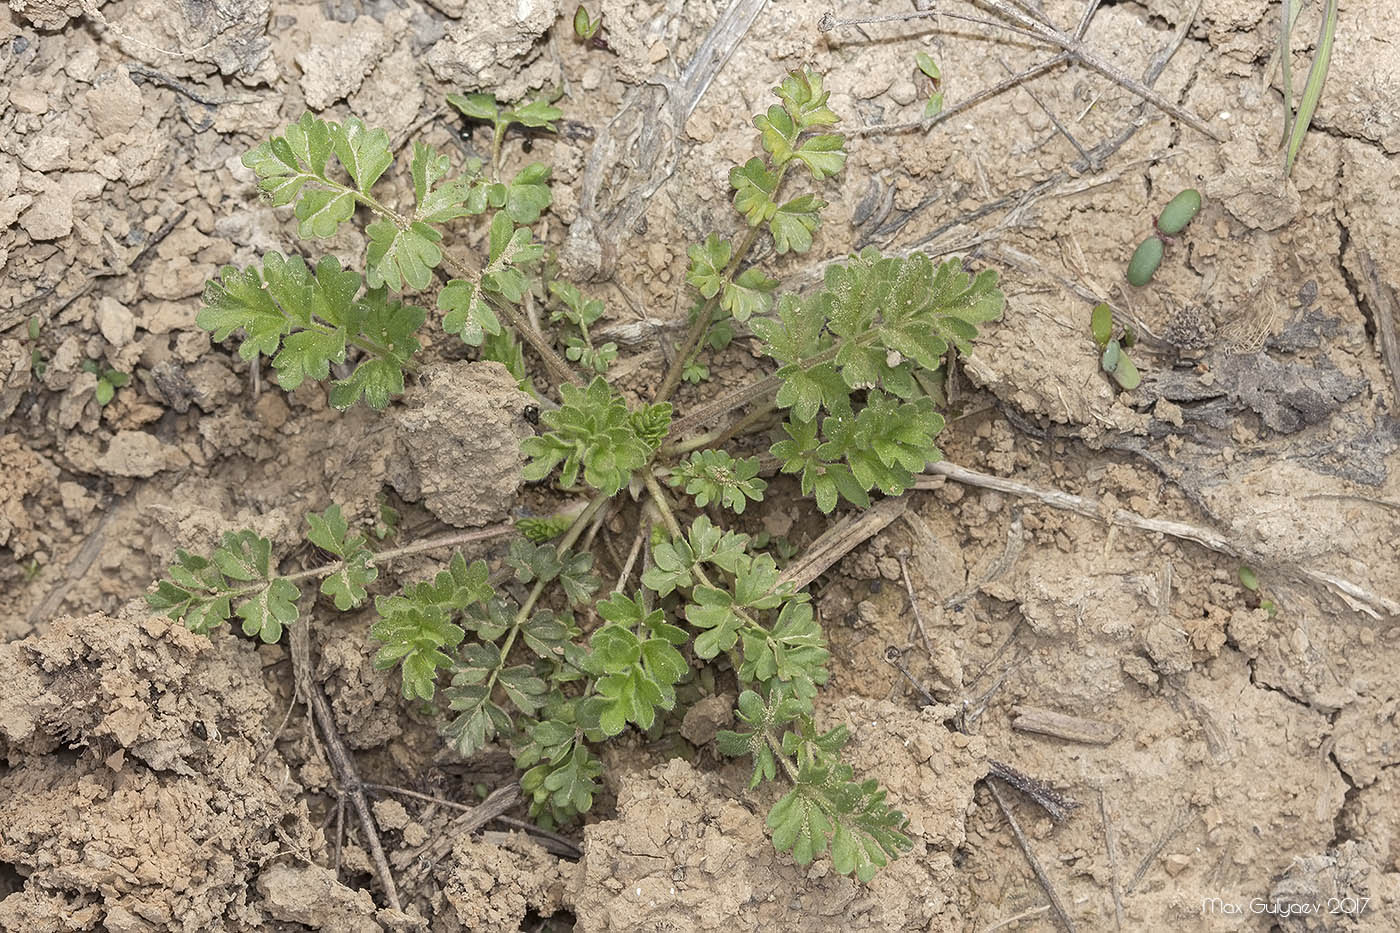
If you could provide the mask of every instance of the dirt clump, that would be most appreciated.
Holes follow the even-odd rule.
[[[533,433],[523,413],[531,398],[517,388],[515,380],[501,364],[458,362],[425,369],[416,388],[407,393],[402,408],[396,408],[391,419],[397,427],[394,450],[388,469],[388,480],[407,502],[422,501],[425,507],[445,523],[456,527],[484,525],[505,518],[515,501],[523,464],[518,442]],[[472,464],[469,471],[463,471],[463,464]]]
[[[868,887],[834,872],[823,859],[803,868],[775,850],[768,839],[763,815],[774,800],[757,801],[743,792],[748,773],[709,774],[678,758],[623,778],[617,798],[617,819],[591,824],[584,829],[585,851],[572,879],[566,901],[577,917],[579,933],[640,930],[683,931],[731,927],[740,929],[829,930],[834,924],[848,930],[963,930],[962,909],[953,896],[954,854],[965,841],[964,821],[971,804],[974,783],[986,772],[984,741],[949,731],[941,716],[952,712],[930,708],[920,712],[879,701],[848,697],[833,704],[821,726],[849,725],[853,739],[842,753],[861,763],[864,776],[877,778],[908,817],[913,849],[881,871]]]
[[[85,914],[111,930],[253,929],[263,917],[247,895],[259,865],[282,847],[273,829],[294,812],[295,792],[279,756],[268,750],[263,718],[270,704],[252,646],[228,636],[211,640],[193,635],[168,621],[134,612],[115,617],[96,615],[55,621],[45,635],[0,646],[0,667],[8,673],[0,691],[0,748],[9,764],[0,777],[0,858],[24,878],[24,888],[0,902],[0,929],[23,929],[39,904],[61,900],[63,915]]]

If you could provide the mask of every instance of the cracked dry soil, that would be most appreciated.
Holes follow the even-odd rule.
[[[144,611],[140,596],[177,547],[205,549],[225,530],[249,526],[284,554],[299,545],[303,513],[336,502],[363,523],[387,500],[419,534],[479,526],[559,504],[545,488],[521,487],[513,440],[533,430],[510,380],[428,327],[424,378],[386,414],[329,411],[321,386],[281,393],[193,325],[203,284],[218,268],[295,245],[295,221],[261,202],[238,156],[305,108],[376,119],[396,141],[412,133],[457,158],[490,147],[483,133],[434,113],[447,91],[489,90],[510,101],[563,85],[563,133],[506,140],[508,168],[536,158],[553,164],[555,205],[535,232],[609,309],[600,331],[623,346],[615,381],[633,399],[654,386],[684,307],[685,245],[735,226],[724,173],[753,150],[752,115],[783,70],[805,63],[824,72],[844,129],[918,120],[926,91],[912,59],[925,50],[940,63],[949,107],[1048,54],[1014,35],[953,16],[818,31],[821,5],[793,0],[751,4],[757,19],[680,124],[656,123],[666,93],[647,78],[683,71],[726,5],[601,0],[611,53],[573,43],[563,0],[327,0],[321,3],[10,0],[0,30],[0,922],[7,930],[1061,930],[1047,884],[1076,930],[1377,931],[1400,928],[1400,625],[1287,571],[1304,566],[1400,598],[1396,303],[1400,280],[1400,66],[1393,17],[1382,3],[1343,1],[1333,66],[1313,129],[1290,179],[1278,170],[1277,4],[1222,0],[1103,4],[1084,41],[1114,67],[1140,78],[1186,29],[1152,87],[1207,122],[1219,144],[1084,68],[1056,68],[923,132],[855,135],[812,254],[762,260],[795,288],[818,281],[823,260],[866,245],[967,255],[1001,270],[1009,308],[966,362],[942,445],[950,461],[1157,518],[1205,525],[1277,561],[1258,575],[1274,615],[1240,585],[1236,558],[952,481],[910,495],[903,516],[836,564],[812,588],[834,656],[820,718],[851,727],[858,759],[910,816],[914,849],[866,887],[773,853],[743,767],[717,759],[708,740],[726,720],[726,701],[693,709],[666,744],[633,735],[607,749],[608,792],[565,856],[500,821],[464,833],[456,812],[415,797],[377,795],[373,812],[405,906],[388,910],[355,821],[339,848],[333,775],[297,706],[288,651],[226,634],[201,639]],[[312,670],[364,779],[467,804],[515,779],[504,747],[464,764],[444,752],[431,721],[371,665],[367,616],[316,609]],[[1121,271],[1157,206],[1190,185],[1206,204],[1147,289],[1128,289]],[[1100,298],[1140,325],[1142,387],[1121,394],[1099,373],[1086,322]],[[1004,762],[1080,804],[1057,824],[1026,795],[999,786],[1044,877],[1037,878],[983,777]],[[805,549],[825,526],[781,477],[750,525]],[[761,373],[752,342],[741,338],[711,362],[712,384],[680,394],[682,408]],[[1031,709],[1093,720],[1098,741],[1073,741],[1015,727]],[[663,129],[648,161],[608,135],[639,111]],[[85,359],[133,376],[104,408]],[[412,557],[385,569],[382,590],[437,570],[434,559]],[[1047,0],[1027,6],[1072,31],[1085,4]],[[324,245],[348,263],[363,255],[363,235],[348,227]],[[911,3],[838,5],[838,18],[906,13]],[[928,706],[885,658],[889,645],[936,702]],[[930,640],[912,628],[905,567]],[[1315,35],[1317,4],[1307,4],[1297,36]],[[467,554],[499,562],[504,545],[485,542]],[[1320,904],[1318,913],[1254,909],[1269,904]],[[1295,50],[1294,77],[1305,73],[1311,45]],[[626,198],[654,182],[636,214]],[[602,532],[628,542],[617,516]],[[589,173],[607,154],[608,184]]]

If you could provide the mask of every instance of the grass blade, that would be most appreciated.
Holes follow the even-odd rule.
[[[1301,7],[1302,0],[1285,0],[1280,9],[1281,32],[1278,53],[1280,57],[1281,80],[1284,108],[1284,123],[1283,140],[1288,140],[1291,135],[1294,113],[1294,102],[1291,69],[1291,32]]]
[[[1286,160],[1286,173],[1290,173],[1318,105],[1329,68],[1337,22],[1339,0],[1327,0],[1322,22],[1316,55],[1311,64],[1306,83],[1288,141]]]

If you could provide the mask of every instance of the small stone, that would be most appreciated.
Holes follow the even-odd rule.
[[[96,317],[99,329],[105,339],[115,348],[119,349],[134,340],[136,325],[135,318],[131,311],[109,296],[104,296],[98,303]]]
[[[656,64],[666,59],[669,55],[669,51],[663,42],[659,40],[652,45],[648,51],[648,60],[650,64]]]
[[[90,82],[95,74],[98,63],[98,54],[95,46],[90,45],[76,52],[64,65],[64,71],[67,76],[75,81]]]
[[[891,99],[897,104],[903,106],[911,104],[917,99],[918,93],[912,80],[899,80],[892,85],[889,92]]]
[[[1190,866],[1190,858],[1184,854],[1178,853],[1167,856],[1164,860],[1164,866],[1168,874],[1175,878],[1178,875]]]
[[[374,802],[373,807],[375,820],[381,830],[394,830],[403,828],[409,821],[408,815],[403,805],[399,801],[391,799],[385,799]]]
[[[683,737],[694,745],[703,746],[713,741],[719,729],[732,726],[734,699],[732,695],[721,694],[703,698],[691,706],[684,716],[680,730]]]
[[[9,103],[16,110],[23,113],[40,114],[46,113],[49,109],[48,96],[34,88],[16,87],[10,93]]]
[[[428,834],[425,828],[420,824],[416,822],[410,822],[402,829],[402,837],[404,842],[407,846],[415,848],[424,844],[427,840]]]
[[[20,160],[27,169],[38,172],[47,172],[68,167],[70,143],[67,138],[49,135],[34,136],[25,148]]]
[[[582,89],[588,91],[592,91],[596,90],[601,86],[603,75],[602,69],[595,66],[591,66],[584,71],[580,81]]]
[[[20,217],[20,224],[33,240],[38,241],[56,240],[69,234],[73,226],[73,201],[62,190],[52,189],[40,195]]]
[[[87,92],[85,99],[89,117],[95,130],[102,138],[119,135],[132,129],[140,119],[144,108],[140,90],[123,69],[118,69],[111,79]]]
[[[105,472],[121,476],[145,478],[163,470],[178,468],[187,465],[188,459],[178,448],[164,444],[154,436],[145,432],[124,430],[116,433],[104,454],[97,458],[96,465]]]
[[[384,26],[370,16],[362,16],[351,23],[330,23],[321,28],[324,38],[294,57],[302,73],[300,83],[308,108],[319,111],[357,91],[388,48],[388,39]]]

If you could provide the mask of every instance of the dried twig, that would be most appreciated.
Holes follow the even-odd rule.
[[[897,556],[904,585],[906,589],[916,628],[922,639],[925,649],[931,657],[933,651],[931,641],[924,624],[923,617],[918,605],[918,600],[914,590],[908,570],[906,553],[901,552]]]
[[[1078,38],[1066,35],[1010,8],[998,0],[972,0],[975,4],[992,10],[1047,43],[1058,47],[1075,61],[1097,72],[1150,104],[1218,142],[1224,139],[1193,113],[1177,105],[1086,49]]]
[[[163,86],[199,104],[212,108],[231,103],[240,104],[256,103],[260,99],[250,95],[218,98],[207,95],[172,77],[155,69],[129,62],[126,67],[129,75],[133,78],[142,78],[152,83]]]
[[[100,506],[101,518],[82,544],[77,553],[64,569],[63,576],[29,612],[26,619],[30,625],[51,618],[62,604],[69,589],[75,582],[85,576],[102,550],[106,527],[116,513],[109,498]]]
[[[1380,354],[1391,377],[1392,384],[1397,394],[1395,398],[1400,399],[1400,335],[1396,334],[1400,326],[1400,309],[1397,305],[1396,293],[1380,273],[1370,251],[1352,239],[1353,253],[1361,270],[1360,285],[1367,302],[1371,307]]]
[[[1121,930],[1123,926],[1123,910],[1121,885],[1117,867],[1116,836],[1112,822],[1109,817],[1105,791],[1101,785],[1098,789],[1099,808],[1104,831],[1106,848],[1111,880],[1111,887],[1115,910],[1115,919],[1116,929]]]
[[[1066,930],[1073,933],[1074,926],[1067,914],[1054,886],[1035,855],[1027,838],[1016,820],[1010,807],[993,781],[984,781],[986,786],[1001,810],[1036,877],[1049,899],[1051,908]]]
[[[325,747],[335,772],[342,797],[348,797],[357,814],[382,887],[392,909],[398,912],[402,909],[393,877],[390,871],[364,792],[364,788],[352,759],[343,745],[328,700],[318,684],[311,683],[309,687],[309,702],[325,742]]]
[[[1018,922],[1038,916],[1050,910],[1050,905],[1046,904],[1022,912],[1013,916],[997,922],[983,930],[982,933],[993,933]]]
[[[896,669],[915,689],[925,702],[921,705],[932,706],[937,705],[937,701],[918,679],[914,677],[903,663],[901,650],[897,646],[889,645],[882,656],[885,662]]]
[[[997,778],[1025,794],[1040,807],[1057,823],[1067,818],[1081,804],[1044,782],[1000,761],[988,760],[989,776]]]
[[[910,503],[907,495],[882,500],[870,509],[845,517],[829,528],[810,546],[801,558],[788,566],[781,575],[780,582],[792,582],[798,590],[805,587],[854,548],[882,530],[902,514]]]
[[[1192,811],[1188,808],[1177,811],[1167,829],[1145,856],[1128,885],[1124,889],[1125,893],[1131,893],[1136,887],[1161,852],[1172,839],[1188,824]]]
[[[1108,745],[1123,732],[1120,726],[1070,715],[1043,708],[1017,705],[1012,708],[1013,719],[1010,726],[1017,731],[1030,732],[1079,743],[1097,745]]]
[[[929,465],[927,472],[961,483],[1037,500],[1052,507],[1072,512],[1112,525],[1124,526],[1194,542],[1210,550],[1240,559],[1253,566],[1269,566],[1285,570],[1304,580],[1321,585],[1341,596],[1353,608],[1376,618],[1400,616],[1400,603],[1324,571],[1295,565],[1229,539],[1212,529],[1181,522],[1147,518],[1125,509],[1106,511],[1098,500],[982,473],[945,461]],[[937,488],[942,482],[933,476],[923,476],[916,482],[915,489]]]

